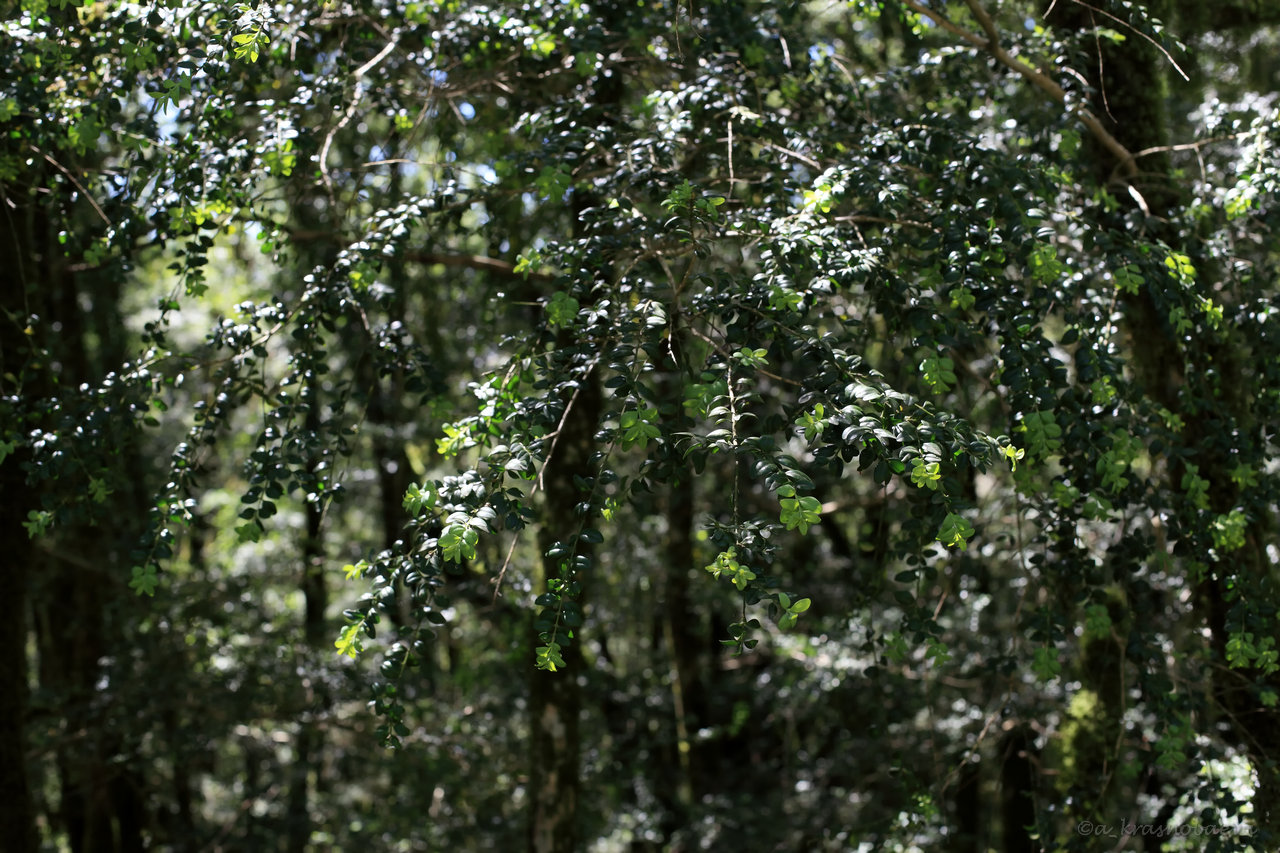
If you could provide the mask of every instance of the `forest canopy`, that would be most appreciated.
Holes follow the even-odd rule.
[[[253,850],[1099,850],[1271,850],[1280,846],[1279,290],[1280,10],[1246,0],[901,0],[833,2],[275,2],[10,0],[0,4],[0,495],[0,585],[9,603],[0,631],[0,826],[12,851]]]

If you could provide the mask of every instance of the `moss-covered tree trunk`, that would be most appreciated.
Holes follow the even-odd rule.
[[[1179,339],[1167,312],[1148,286],[1122,299],[1134,373],[1146,395],[1184,420],[1181,446],[1168,453],[1167,486],[1176,493],[1190,461],[1201,471],[1217,473],[1210,478],[1209,511],[1226,514],[1239,505],[1242,490],[1225,475],[1233,467],[1233,444],[1222,437],[1250,434],[1252,401],[1240,392],[1242,385],[1213,379],[1246,375],[1241,361],[1248,344],[1225,333],[1218,339]],[[1131,152],[1152,151],[1128,169],[1100,146],[1094,146],[1094,178],[1121,199],[1130,186],[1141,196],[1148,239],[1161,241],[1195,260],[1202,283],[1228,278],[1214,274],[1218,261],[1166,218],[1182,203],[1168,151],[1158,149],[1169,145],[1166,111],[1168,62],[1154,47],[1136,38],[1120,44],[1100,43],[1089,81],[1096,90],[1092,109],[1116,139]],[[1273,588],[1272,571],[1261,543],[1270,541],[1265,516],[1254,515],[1247,534],[1248,546],[1231,553],[1232,567],[1226,572],[1210,566],[1196,598],[1197,615],[1210,630],[1213,659],[1212,699],[1241,746],[1248,752],[1258,776],[1252,820],[1264,843],[1280,838],[1280,709],[1266,707],[1261,700],[1266,679],[1258,672],[1229,668],[1225,654],[1233,620],[1232,604],[1242,583],[1259,592]],[[1257,24],[1266,16],[1246,3],[1182,5],[1182,19],[1211,30],[1250,21]],[[1059,25],[1083,30],[1096,24],[1084,4],[1057,3],[1053,19]],[[1177,10],[1164,2],[1147,3],[1148,14],[1166,19]],[[1190,359],[1206,362],[1195,375],[1185,375],[1179,367]],[[1185,559],[1203,559],[1203,554],[1183,553]]]

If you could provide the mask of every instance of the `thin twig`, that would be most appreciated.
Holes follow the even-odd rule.
[[[1087,9],[1091,12],[1095,12],[1109,18],[1149,42],[1160,51],[1184,80],[1189,82],[1190,78],[1176,62],[1165,48],[1152,38],[1121,19],[1103,9],[1091,5],[1083,0],[1071,0],[1075,3]]]
[[[772,143],[766,142],[760,142],[761,147],[799,160],[815,169],[820,169],[821,165],[815,160]]]
[[[729,194],[732,195],[733,190],[735,183],[735,179],[733,157],[733,118],[731,116],[728,122],[727,131],[727,150],[729,174]]]
[[[33,145],[29,148],[41,156],[66,176],[83,195],[98,215],[109,227],[113,224],[93,197],[68,169],[47,153]]]
[[[940,229],[926,222],[906,219],[897,219],[861,214],[846,215],[834,217],[833,221],[844,223],[857,223],[910,226],[922,228],[940,233]]]
[[[732,356],[721,344],[700,331],[691,326],[687,326],[688,331],[711,346],[720,355],[731,362]],[[779,375],[756,365],[753,369],[758,373],[779,382],[796,387],[803,387],[802,383]],[[745,309],[752,310],[747,306],[738,306]]]
[[[397,47],[399,36],[398,31],[372,59],[356,70],[354,75],[356,86],[350,103],[342,118],[327,134],[319,156],[319,165],[322,178],[330,195],[333,196],[333,187],[327,164],[328,155],[335,136],[347,125],[354,116],[363,97],[365,86],[363,77],[384,60]]]
[[[494,592],[492,601],[495,605],[500,595],[500,590],[507,570],[512,559],[515,547],[520,538],[518,532],[513,537],[509,548],[499,572],[494,582]]]
[[[1101,96],[1105,112],[1114,123],[1116,120],[1110,109],[1105,80],[1105,68],[1097,25],[1090,10],[1090,22],[1093,26],[1094,40],[1098,63],[1098,70],[1099,92]]]
[[[922,4],[919,0],[904,0],[904,6],[935,22],[938,26],[980,49],[987,51],[1003,65],[1022,76],[1057,102],[1066,105],[1066,93],[1060,84],[1036,68],[1010,54],[1000,44],[998,31],[991,17],[977,0],[965,0],[968,6],[985,33],[985,38],[956,24],[940,12]],[[1103,146],[1119,159],[1121,167],[1127,178],[1138,174],[1133,154],[1105,128],[1097,117],[1088,109],[1082,107],[1071,110]]]
[[[1135,159],[1158,153],[1192,150],[1198,151],[1202,147],[1224,141],[1232,141],[1246,134],[1233,133],[1194,142],[1150,147],[1134,153]]]

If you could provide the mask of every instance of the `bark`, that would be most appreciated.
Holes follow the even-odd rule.
[[[538,853],[570,853],[579,847],[579,818],[582,790],[579,731],[583,700],[582,683],[585,679],[580,636],[563,646],[564,669],[554,673],[533,669],[530,690],[530,737],[531,741],[529,849]],[[591,463],[603,405],[600,380],[595,369],[579,365],[578,386],[564,390],[569,397],[556,440],[543,470],[544,518],[539,534],[541,550],[545,556],[556,541],[567,542],[581,530],[593,510],[581,484],[592,481],[597,472]],[[605,125],[615,120],[611,109],[621,102],[623,91],[622,74],[616,69],[597,78],[590,119]],[[574,238],[583,239],[591,235],[583,213],[601,202],[586,191],[575,190],[571,207]],[[562,329],[556,339],[556,352],[572,360],[583,358],[572,331]],[[561,574],[561,559],[543,556],[541,585]],[[583,266],[596,269],[598,277],[612,274],[607,259],[597,257]],[[616,7],[610,7],[619,26],[625,14]],[[588,546],[578,542],[575,553],[584,553]],[[575,575],[573,579],[585,587],[587,579]],[[585,596],[580,593],[577,601],[584,607]]]
[[[5,543],[0,558],[0,586],[7,603],[5,616],[0,623],[0,711],[0,827],[4,827],[6,848],[19,853],[34,853],[38,847],[34,805],[27,763],[27,742],[25,732],[29,699],[27,644],[29,633],[27,621],[28,573],[32,571],[35,554],[22,522],[36,505],[25,481],[24,454],[14,454],[0,463],[0,542]],[[0,306],[5,314],[0,319],[7,327],[3,335],[13,341],[18,337],[13,320],[23,316],[24,288],[20,275],[0,276]],[[0,230],[0,268],[13,271],[22,268],[18,262],[25,255],[18,242],[17,213],[9,209],[9,227]],[[0,375],[19,370],[11,355],[17,348],[6,347],[0,355]],[[15,392],[7,379],[0,379],[5,397]]]
[[[330,600],[324,573],[325,556],[322,537],[323,503],[308,501],[305,506],[306,528],[300,547],[301,567],[299,587],[303,595],[303,644],[300,655],[308,664],[301,674],[303,703],[292,766],[288,769],[288,791],[286,801],[286,850],[290,853],[303,853],[308,849],[312,830],[310,803],[313,776],[317,776],[325,740],[314,718],[314,711],[324,704],[323,687],[312,681],[309,663],[326,652],[330,641],[326,613]],[[325,402],[320,381],[313,376],[306,383],[303,399],[306,409],[304,420],[305,433],[318,443],[323,432],[321,412]],[[316,225],[320,215],[312,205],[301,204],[295,207],[294,215],[305,224]],[[317,256],[309,258],[302,252],[299,267],[310,261],[331,264],[334,253],[332,246],[324,246]],[[314,479],[323,457],[317,452],[312,452],[307,461],[308,480]],[[324,345],[317,340],[309,340],[308,345],[322,350]],[[319,490],[309,486],[306,490],[320,494]],[[316,357],[323,360],[324,352],[317,352]]]
[[[127,552],[137,540],[138,521],[146,517],[141,505],[140,465],[133,426],[126,421],[100,440],[114,451],[96,462],[109,471],[119,526],[109,530],[94,524],[67,525],[55,538],[57,553],[45,556],[40,580],[33,587],[41,686],[65,709],[65,733],[57,748],[62,816],[73,853],[142,850],[145,819],[143,784],[129,766],[132,736],[110,712],[110,703],[102,701],[99,690],[120,691],[120,679],[108,669],[128,642],[123,631],[128,619],[122,612],[133,600],[122,579],[128,577]],[[116,320],[114,304],[78,275],[53,275],[55,300],[49,318],[62,324],[56,358],[63,359],[62,388],[97,380],[101,370],[121,363],[117,353],[101,350],[91,354],[84,340],[91,326],[100,345],[108,342],[100,327]],[[83,288],[94,305],[94,319],[85,319],[76,297]]]
[[[28,637],[28,573],[33,570],[34,548],[22,524],[30,510],[37,508],[37,502],[26,484],[25,454],[17,453],[0,463],[0,541],[6,544],[0,556],[0,587],[9,603],[6,616],[0,623],[0,647],[6,651],[0,657],[0,825],[6,829],[6,841],[18,853],[27,853],[38,848],[34,806],[28,767],[25,725],[29,710]],[[5,326],[2,337],[12,342],[0,350],[0,388],[5,397],[18,393],[8,376],[22,376],[26,360],[18,343],[29,307],[29,292],[36,289],[21,272],[33,263],[29,241],[32,210],[26,206],[14,208],[4,204],[0,220],[0,268],[11,272],[0,278],[0,322]]]
[[[529,849],[538,853],[571,853],[579,847],[578,817],[581,795],[579,726],[582,709],[583,664],[578,637],[563,647],[565,667],[555,673],[533,670],[530,688],[531,762],[529,777],[530,802]],[[581,386],[564,417],[556,445],[543,473],[545,505],[539,545],[545,555],[556,541],[569,541],[581,528],[586,520],[576,509],[586,498],[577,482],[592,477],[591,458],[595,449],[594,435],[600,418],[601,395],[594,371],[581,380]],[[545,557],[542,566],[544,580],[561,576],[561,559]]]
[[[1262,843],[1280,836],[1280,774],[1275,765],[1280,752],[1280,710],[1262,705],[1255,685],[1265,681],[1260,673],[1227,667],[1225,652],[1230,633],[1230,587],[1239,581],[1264,585],[1272,572],[1262,544],[1272,537],[1266,519],[1254,519],[1248,529],[1246,547],[1232,554],[1233,572],[1210,571],[1195,600],[1198,615],[1209,628],[1215,657],[1212,697],[1234,736],[1248,753],[1259,777],[1253,802],[1255,831],[1263,832]],[[1198,378],[1183,375],[1177,366],[1185,362],[1183,346],[1172,334],[1168,320],[1147,289],[1123,301],[1134,372],[1148,396],[1184,418],[1183,450],[1202,470],[1221,472],[1232,468],[1229,444],[1218,440],[1221,435],[1249,435],[1253,419],[1245,383],[1222,382],[1220,387],[1183,388]],[[1154,48],[1135,39],[1120,45],[1103,45],[1090,80],[1096,90],[1095,111],[1109,116],[1116,139],[1132,152],[1168,145],[1165,100],[1166,61]],[[1167,151],[1141,159],[1141,171],[1131,178],[1149,207],[1149,234],[1187,252],[1199,263],[1201,279],[1215,280],[1210,271],[1215,261],[1162,218],[1181,203]],[[1197,4],[1193,15],[1203,30],[1264,23],[1261,6],[1246,1],[1221,4]],[[1197,342],[1220,376],[1246,376],[1241,360],[1248,343],[1230,338],[1216,342]],[[1210,509],[1217,514],[1230,511],[1239,501],[1239,488],[1216,476],[1209,494]],[[1055,24],[1080,28],[1092,25],[1086,9],[1078,4],[1057,4]],[[1094,148],[1095,175],[1101,183],[1116,175],[1114,158]],[[1172,452],[1167,481],[1176,489],[1185,470],[1183,455]],[[1165,3],[1148,3],[1148,13],[1165,18],[1174,10]],[[1280,682],[1274,676],[1267,680],[1273,688]],[[1179,7],[1186,21],[1188,5]]]
[[[172,849],[184,853],[192,853],[200,848],[200,838],[196,820],[198,788],[195,778],[205,767],[200,747],[191,742],[189,727],[190,716],[188,711],[177,703],[168,703],[162,712],[163,727],[173,773],[172,780],[173,804],[167,822],[167,842]],[[192,520],[188,542],[188,562],[195,577],[203,577],[207,572],[206,552],[212,527],[206,515],[197,512]],[[166,655],[170,666],[185,668],[190,667],[190,659],[185,653],[180,653]]]
[[[100,524],[92,507],[71,512],[37,545],[20,526],[28,511],[42,508],[41,486],[25,482],[18,456],[2,465],[6,554],[0,560],[0,573],[11,605],[4,629],[10,642],[0,692],[8,706],[5,714],[1,766],[0,823],[8,833],[4,843],[18,850],[31,849],[34,814],[22,731],[27,697],[26,649],[31,630],[35,632],[40,686],[64,721],[50,763],[57,771],[60,807],[52,826],[61,826],[72,853],[141,850],[146,820],[142,780],[128,765],[131,737],[110,714],[111,705],[99,696],[102,681],[114,692],[125,681],[106,668],[125,644],[124,627],[131,620],[122,612],[131,599],[121,578],[128,578],[127,553],[136,541],[137,525],[144,516],[137,433],[127,415],[109,425],[94,439],[111,452],[83,460],[86,469],[101,474],[111,489],[112,525]],[[20,376],[22,397],[43,428],[62,432],[61,418],[77,416],[67,408],[79,405],[75,389],[83,383],[93,384],[123,361],[125,337],[120,311],[118,271],[86,269],[77,273],[58,240],[53,222],[73,218],[73,210],[50,211],[47,206],[62,203],[56,174],[36,170],[27,185],[10,187],[0,248],[0,264],[11,273],[3,290],[4,323],[14,328],[15,347],[7,347],[3,363],[6,386]],[[59,498],[64,504],[77,498],[85,483],[69,482],[50,487],[71,490]],[[55,189],[49,196],[30,191],[32,187]],[[27,626],[28,602],[33,623]]]
[[[663,510],[668,528],[663,546],[664,561],[663,596],[655,616],[669,661],[669,686],[672,698],[674,733],[671,750],[655,751],[666,766],[654,767],[657,792],[668,812],[662,825],[668,841],[681,829],[688,826],[694,805],[707,786],[702,765],[706,758],[694,744],[692,734],[708,723],[707,676],[703,623],[691,599],[691,572],[695,571],[693,530],[694,518],[694,489],[692,474],[676,455],[667,461],[674,473],[666,488]],[[662,374],[657,384],[666,432],[683,430],[683,386],[677,364],[672,364],[673,371]]]
[[[1033,796],[1036,787],[1034,734],[1023,727],[1015,727],[1002,739],[1000,772],[1001,792],[1001,816],[1004,853],[1036,853],[1040,849],[1034,831],[1037,821],[1036,805]]]
[[[951,849],[957,853],[980,853],[984,848],[983,815],[988,813],[984,808],[980,765],[974,762],[966,762],[960,770],[953,798],[953,810],[955,817],[956,834]]]
[[[706,717],[703,665],[701,659],[702,637],[698,627],[701,621],[695,612],[690,599],[690,573],[694,566],[692,530],[693,514],[693,485],[690,477],[684,476],[669,485],[667,494],[666,591],[665,600],[660,606],[664,637],[672,661],[671,684],[676,727],[676,768],[678,773],[675,791],[681,811],[690,810],[695,802],[697,774],[693,764],[694,758],[691,732],[696,732]]]
[[[303,689],[309,707],[304,711],[295,745],[296,754],[290,772],[291,779],[287,804],[287,850],[291,853],[303,853],[308,849],[312,828],[309,806],[312,775],[318,772],[316,758],[323,748],[323,738],[311,713],[320,697],[315,695],[316,686],[304,674]],[[329,633],[325,617],[328,604],[328,592],[324,576],[324,553],[322,543],[322,505],[309,502],[306,506],[306,532],[302,547],[302,576],[301,587],[304,597],[304,659],[322,653]],[[307,419],[308,430],[319,429],[320,423],[316,385],[312,382]]]

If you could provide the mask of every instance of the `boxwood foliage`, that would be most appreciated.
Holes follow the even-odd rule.
[[[1089,25],[1021,3],[578,3],[262,3],[21,3],[2,30],[14,65],[0,92],[0,173],[23,267],[5,301],[3,454],[24,470],[26,533],[47,538],[109,514],[122,469],[118,433],[154,423],[185,430],[148,503],[148,527],[120,571],[138,594],[162,594],[215,458],[240,433],[238,542],[272,537],[282,506],[333,506],[374,440],[411,448],[399,541],[359,538],[346,572],[356,592],[335,650],[380,662],[372,699],[386,743],[398,744],[417,727],[413,667],[432,657],[431,635],[471,611],[455,598],[476,572],[532,618],[519,668],[578,678],[565,655],[593,649],[585,673],[604,679],[611,645],[662,666],[674,650],[627,633],[627,591],[696,569],[696,604],[667,614],[715,629],[715,670],[805,659],[780,689],[761,676],[752,713],[821,719],[823,732],[796,753],[847,742],[894,757],[893,802],[861,807],[856,780],[810,768],[826,829],[792,827],[794,843],[940,841],[967,826],[949,802],[975,763],[1035,768],[998,830],[1066,849],[1094,849],[1075,827],[1124,813],[1161,826],[1224,826],[1239,818],[1242,794],[1214,774],[1247,767],[1255,836],[1214,835],[1223,851],[1274,840],[1280,810],[1275,524],[1280,358],[1275,286],[1276,152],[1274,96],[1226,74],[1207,32],[1185,32],[1203,51],[1189,53],[1140,4],[1100,3]],[[78,276],[85,309],[112,304],[121,285],[149,294],[148,316],[124,345],[94,327],[82,332],[105,371],[67,369],[37,294],[53,273]],[[834,720],[795,701],[789,691],[865,691],[880,708],[839,698],[869,721]],[[1102,56],[1142,63],[1169,87],[1137,91],[1109,75]],[[654,540],[692,523],[691,564],[670,567]],[[1141,132],[1106,109],[1106,94],[1153,106]],[[231,269],[277,276],[229,305]],[[547,506],[555,476],[572,482],[571,506]],[[663,515],[677,487],[692,490],[688,508]],[[385,406],[421,431],[396,437]],[[557,461],[587,435],[571,471]]]

